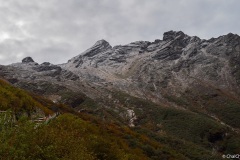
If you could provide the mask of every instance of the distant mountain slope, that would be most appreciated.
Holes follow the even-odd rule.
[[[1,75],[13,83],[17,83],[18,80],[31,82],[42,81],[53,82],[65,87],[77,90],[80,86],[74,88],[74,81],[81,83],[88,83],[92,85],[118,89],[125,91],[135,96],[150,98],[153,100],[160,100],[165,92],[178,96],[195,84],[198,84],[200,80],[232,94],[239,95],[239,87],[240,79],[239,75],[240,49],[240,37],[231,33],[230,34],[207,40],[203,40],[195,36],[189,36],[180,31],[170,31],[165,33],[162,40],[155,40],[154,42],[140,41],[134,42],[127,45],[123,45],[112,47],[109,43],[104,40],[97,41],[95,45],[77,56],[71,59],[66,64],[54,65],[47,62],[42,64],[38,64],[28,57],[21,63],[17,63],[7,66],[0,66]]]
[[[210,83],[218,88],[226,90],[235,94],[239,94],[239,75],[238,75],[240,56],[240,38],[238,35],[230,34],[207,40],[202,40],[195,36],[192,37],[187,35],[182,32],[169,31],[169,32],[164,33],[163,40],[157,40],[153,42],[140,41],[131,43],[127,45],[111,47],[105,40],[98,41],[94,46],[83,53],[69,60],[67,64],[59,65],[64,69],[69,70],[78,75],[85,80],[100,84],[106,83],[106,84],[115,86],[136,95],[141,96],[141,94],[151,92],[157,97],[164,91],[171,92],[171,94],[178,94],[190,87],[194,83],[198,83],[198,79]]]

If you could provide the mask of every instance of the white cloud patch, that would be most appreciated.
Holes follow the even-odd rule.
[[[0,42],[2,42],[10,38],[10,36],[7,32],[3,32],[1,33],[0,34]]]
[[[0,64],[8,64],[21,61],[25,56],[30,56],[39,63],[46,61],[53,63],[63,63],[90,47],[99,39],[106,39],[112,45],[125,44],[139,40],[147,40],[152,41],[155,39],[161,39],[164,32],[171,30],[181,30],[187,34],[192,35],[196,35],[202,38],[207,38],[216,37],[231,32],[240,34],[240,21],[238,21],[240,13],[239,6],[240,0],[150,0],[127,0],[129,1],[117,0],[113,1],[109,0],[48,0],[44,1],[34,0],[0,0]]]

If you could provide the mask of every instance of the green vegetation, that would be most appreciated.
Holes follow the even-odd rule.
[[[189,104],[186,98],[185,100],[183,97],[177,97],[166,95],[165,97],[168,101],[173,102],[178,105],[181,106],[188,106]]]
[[[43,124],[35,128],[35,123],[23,117],[18,122],[11,121],[7,121],[8,123],[0,123],[1,132],[0,135],[0,155],[6,159],[15,159],[19,160],[24,159],[74,159],[79,160],[83,159],[90,160],[94,159],[107,160],[117,159],[124,160],[132,160],[137,159],[141,160],[148,159],[176,159],[180,160],[195,159],[200,159],[204,157],[208,159],[216,159],[218,156],[211,156],[210,152],[191,143],[180,140],[167,136],[162,136],[137,128],[133,131],[127,127],[121,127],[113,124],[93,123],[95,122],[85,120],[77,116],[70,114],[62,114],[48,124]],[[11,113],[6,113],[8,118],[11,119]],[[0,122],[3,120],[5,116],[0,116]],[[176,146],[173,148],[170,146],[172,145]]]
[[[206,115],[210,115],[214,116],[220,120],[228,125],[232,126],[234,128],[240,128],[240,99],[237,97],[228,93],[228,92],[218,89],[215,88],[211,86],[207,85],[208,86],[199,86],[194,89],[186,91],[182,96],[181,99],[187,100],[189,104],[190,105],[184,106],[188,108],[188,109],[198,113],[205,113]]]
[[[227,99],[226,97],[216,97],[208,100],[206,106],[206,110],[211,113],[215,113],[216,116],[224,122],[229,125],[236,128],[240,128],[240,121],[239,116],[240,118],[240,103],[236,100]]]
[[[137,126],[144,128],[149,132],[151,131],[160,133],[165,136],[172,137],[176,139],[180,139],[187,143],[193,143],[199,147],[205,149],[205,151],[211,152],[213,146],[218,146],[219,152],[226,152],[229,148],[230,144],[235,147],[233,150],[237,150],[240,149],[238,145],[235,144],[239,143],[240,145],[239,135],[237,135],[228,128],[205,114],[193,112],[186,110],[169,107],[165,107],[155,104],[150,101],[145,100],[130,96],[126,94],[120,92],[116,92],[115,97],[120,100],[121,103],[124,104],[130,108],[133,108],[137,115],[138,119],[136,122]],[[175,98],[173,101],[188,107],[192,103],[185,103],[186,99],[181,100],[181,98]],[[237,142],[231,143],[233,137]],[[199,149],[193,147],[192,146],[192,151]],[[174,148],[176,145],[169,145]],[[185,152],[184,155],[188,153]]]

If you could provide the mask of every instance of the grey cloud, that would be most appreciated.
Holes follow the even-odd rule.
[[[196,35],[202,38],[206,38],[216,37],[231,32],[240,34],[240,24],[239,20],[240,11],[238,8],[240,1],[236,0],[170,0],[130,0],[126,1],[118,0],[113,1],[109,0],[87,0],[48,0],[44,1],[34,0],[7,0],[0,0],[0,64],[8,64],[21,61],[25,56],[32,56],[34,60],[40,63],[47,61],[54,63],[63,63],[72,57],[79,54],[93,45],[98,39],[106,39],[112,45],[125,44],[139,40],[147,40],[152,41],[155,39],[161,39],[164,32],[170,30],[181,30],[190,35]]]

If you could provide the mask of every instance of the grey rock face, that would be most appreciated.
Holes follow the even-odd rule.
[[[108,50],[112,49],[112,47],[107,41],[103,40],[100,40],[98,41],[90,48],[81,54],[69,60],[68,63],[69,63],[73,64],[75,68],[77,68],[81,66],[82,65],[85,58],[90,58],[90,59],[95,56],[99,53],[107,52]]]
[[[56,65],[41,65],[38,67],[34,67],[34,71],[35,70],[39,72],[45,71],[56,70],[60,72],[61,72],[62,69],[60,69],[62,68]]]
[[[163,41],[169,41],[173,40],[177,37],[181,37],[182,38],[186,35],[181,31],[178,32],[174,31],[170,30],[172,31],[165,32],[163,36]]]
[[[47,66],[52,65],[48,62],[44,62],[40,65],[44,65]]]
[[[86,50],[83,54],[83,56],[90,57],[92,57],[97,54],[100,53],[107,51],[107,50],[112,48],[111,46],[107,41],[103,40],[100,40],[96,42],[90,49]]]
[[[195,36],[189,36],[180,31],[171,31],[164,33],[163,40],[156,40],[153,42],[141,41],[135,42],[125,45],[110,47],[107,42],[103,41],[98,42],[88,50],[76,57],[70,60],[66,64],[60,65],[64,69],[69,70],[78,75],[84,80],[102,85],[103,83],[112,84],[115,88],[126,91],[135,95],[152,93],[157,97],[164,91],[174,94],[178,94],[191,87],[192,83],[198,83],[200,80],[213,85],[219,88],[228,90],[238,94],[239,83],[240,81],[239,64],[240,48],[239,37],[238,35],[230,34],[207,40],[202,40]]]
[[[16,63],[11,65],[5,66],[1,66],[0,68],[1,72],[0,76],[1,76],[17,86],[23,84],[22,82],[27,83],[40,83],[45,82],[55,84],[63,82],[68,81],[71,83],[71,81],[75,81],[79,80],[79,76],[78,76],[70,71],[65,70],[60,67],[59,66],[48,63],[44,63],[40,65],[35,65],[38,63],[32,61],[30,58],[26,58],[24,63]],[[37,87],[39,85],[37,85],[33,87]],[[25,88],[26,90],[26,85]]]

